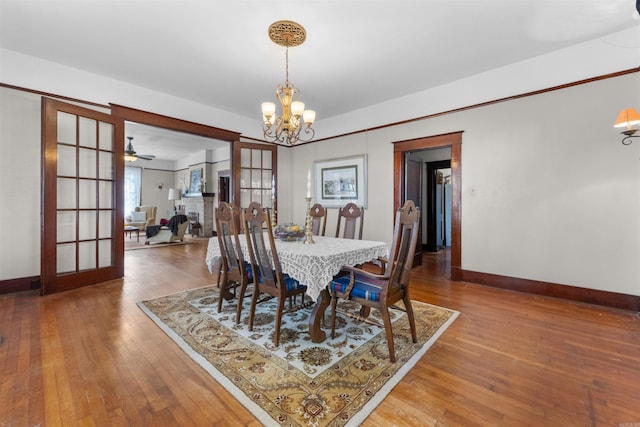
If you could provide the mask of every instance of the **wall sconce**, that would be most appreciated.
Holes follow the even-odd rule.
[[[635,135],[638,131],[638,129],[633,129],[632,126],[640,124],[640,114],[633,108],[626,108],[628,109],[621,110],[615,122],[614,127],[626,127],[626,130],[621,132],[624,136],[621,142],[624,145],[630,145],[633,141],[630,139],[640,137],[640,135]]]

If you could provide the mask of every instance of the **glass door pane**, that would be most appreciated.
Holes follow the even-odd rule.
[[[116,213],[119,203],[118,174],[122,175],[124,142],[115,140],[119,135],[123,139],[123,121],[103,113],[49,99],[43,97],[43,226],[41,260],[42,293],[50,293],[82,286],[119,277],[123,275],[121,221]]]

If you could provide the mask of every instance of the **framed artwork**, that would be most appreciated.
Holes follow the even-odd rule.
[[[190,172],[190,180],[189,193],[201,193],[200,187],[202,175],[202,170],[203,169],[200,168],[196,169],[192,169]]]
[[[350,202],[366,208],[367,200],[367,159],[366,155],[358,155],[358,156],[318,161],[314,162],[315,202],[322,204],[325,207],[341,207]]]

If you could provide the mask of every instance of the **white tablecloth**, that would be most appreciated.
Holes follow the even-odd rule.
[[[315,244],[305,244],[301,241],[291,242],[276,240],[276,248],[282,269],[282,271],[307,286],[307,294],[315,301],[343,265],[355,266],[380,257],[387,257],[389,249],[385,242],[346,239],[329,237],[313,236]],[[217,237],[212,237],[209,241],[205,262],[211,272],[216,259],[221,256]],[[247,248],[245,236],[241,234],[240,241],[246,262],[250,260]]]

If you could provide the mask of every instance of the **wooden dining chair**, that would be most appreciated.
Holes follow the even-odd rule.
[[[238,226],[241,214],[239,208],[230,203],[222,202],[215,210],[218,240],[222,261],[220,271],[219,285],[220,289],[220,297],[218,303],[218,313],[222,310],[223,299],[230,299],[233,295],[232,290],[237,298],[236,317],[236,325],[240,322],[243,301],[248,285],[253,282],[253,272],[249,263],[245,261],[241,248],[239,238]]]
[[[304,294],[307,287],[282,272],[274,240],[272,227],[268,210],[264,208],[257,202],[251,202],[243,212],[243,221],[251,262],[254,277],[258,277],[254,285],[255,289],[252,296],[249,321],[249,331],[252,331],[256,305],[266,299],[277,298],[278,304],[273,344],[277,347],[279,343],[281,320],[284,313],[292,312],[309,305],[304,303]],[[292,306],[290,298],[302,294],[302,304],[297,306]],[[285,310],[285,302],[288,298],[290,302],[289,308]],[[260,294],[266,294],[266,298],[260,300]]]
[[[310,208],[310,212],[312,231],[313,235],[325,236],[326,224],[326,220],[327,210],[320,204],[315,204]]]
[[[343,207],[339,209],[338,214],[337,228],[336,229],[335,237],[339,237],[352,239],[356,239],[356,230],[358,230],[357,237],[358,241],[362,239],[364,214],[364,208],[360,208],[354,203],[349,202]],[[342,224],[344,224],[343,228],[342,237],[340,234]],[[359,221],[359,227],[356,226]]]
[[[366,309],[360,312],[367,314],[370,308],[377,308],[381,315],[384,325],[391,363],[395,361],[395,356],[392,327],[388,309],[402,299],[408,317],[413,343],[417,342],[415,322],[409,291],[409,278],[418,235],[420,212],[412,200],[408,200],[396,213],[395,225],[392,244],[384,273],[376,274],[354,267],[343,266],[342,273],[349,273],[335,276],[329,286],[331,294],[331,320],[332,338],[335,338],[335,323],[337,300],[340,298],[361,304]]]

